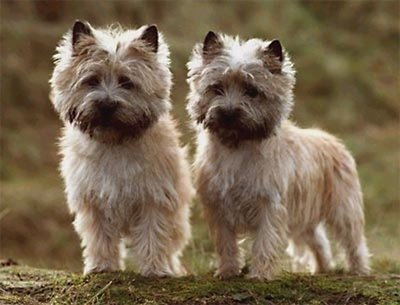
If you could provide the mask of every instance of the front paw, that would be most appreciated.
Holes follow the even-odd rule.
[[[117,269],[109,267],[101,267],[97,266],[99,267],[89,267],[84,269],[84,275],[103,273],[112,272],[116,271]]]
[[[175,271],[175,275],[179,277],[184,276],[188,276],[189,274],[188,270],[183,266],[180,266],[179,270],[176,273]]]
[[[219,269],[215,272],[214,277],[216,277],[222,280],[223,280],[238,276],[240,275],[240,269],[238,268],[230,268],[228,269]]]
[[[245,277],[248,279],[263,281],[268,281],[273,279],[273,274],[271,271],[267,271],[253,270],[254,271],[250,271],[250,273]]]
[[[167,266],[156,268],[152,267],[144,268],[143,267],[141,271],[140,269],[140,274],[145,277],[154,278],[158,278],[175,277],[179,276],[178,274],[174,272]]]

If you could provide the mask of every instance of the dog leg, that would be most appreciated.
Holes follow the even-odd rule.
[[[121,266],[119,251],[120,239],[109,222],[97,211],[88,207],[77,212],[74,222],[74,226],[81,239],[81,244],[83,248],[84,268],[84,274],[96,272],[105,272],[119,270]]]
[[[149,205],[143,209],[142,214],[139,218],[139,223],[134,226],[129,237],[130,242],[134,253],[140,263],[139,268],[139,272],[144,276],[152,277],[177,276],[184,274],[184,269],[181,265],[179,258],[182,246],[178,250],[177,245],[178,241],[176,235],[182,233],[176,232],[177,228],[173,226],[173,213],[177,213],[177,211],[172,212],[162,208]]]
[[[369,256],[370,256],[363,231],[363,216],[360,208],[357,214],[357,209],[348,207],[347,209],[344,203],[338,210],[337,214],[330,217],[329,224],[334,232],[336,237],[344,249],[346,254],[347,264],[350,272],[356,274],[368,274],[370,270],[369,263]],[[341,211],[344,209],[349,211]]]
[[[173,245],[170,245],[173,247],[172,252],[173,253],[170,257],[170,262],[169,260],[170,267],[174,274],[179,276],[183,275],[187,275],[187,271],[185,267],[181,263],[180,259],[183,250],[187,244],[191,236],[191,231],[189,219],[190,219],[190,205],[182,205],[174,214],[174,221],[175,225],[173,231],[173,238],[172,236]]]
[[[239,248],[237,238],[237,234],[234,229],[224,218],[223,214],[220,210],[216,209],[216,205],[205,205],[204,206],[205,218],[208,223],[210,235],[211,235],[217,256],[217,269],[214,276],[222,279],[226,279],[240,274],[241,270],[241,261]]]
[[[314,259],[312,259],[311,270],[312,273],[323,273],[328,271],[333,268],[331,248],[324,229],[321,225],[320,225],[315,228],[310,229],[306,233],[302,234],[302,237],[308,246],[312,253]]]
[[[309,268],[309,256],[310,254],[306,244],[305,243],[301,238],[302,237],[296,237],[289,241],[289,243],[288,247],[286,251],[289,256],[290,256],[291,260],[291,268],[292,272],[299,272],[304,268]]]
[[[256,233],[252,249],[252,260],[250,268],[249,278],[262,279],[269,280],[273,278],[275,267],[279,256],[284,248],[284,241],[286,238],[286,209],[279,203],[273,202],[264,209],[260,215],[259,227]]]
[[[240,265],[239,249],[237,241],[237,236],[235,231],[227,226],[220,223],[220,224],[214,227],[214,241],[217,254],[218,257],[217,270],[214,276],[224,279],[239,275],[241,271],[240,269]]]

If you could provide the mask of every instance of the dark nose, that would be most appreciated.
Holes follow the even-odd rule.
[[[219,108],[218,113],[219,116],[224,122],[229,124],[234,122],[240,117],[241,113],[241,109],[239,108]]]
[[[101,100],[97,102],[97,106],[100,113],[102,117],[109,117],[114,114],[118,106],[117,103],[108,99],[104,100]]]

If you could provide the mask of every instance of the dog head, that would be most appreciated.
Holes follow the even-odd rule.
[[[278,40],[264,41],[257,39],[252,39],[245,41],[236,38],[209,32],[203,43],[195,46],[192,56],[188,64],[188,81],[190,85],[190,90],[187,109],[192,119],[218,137],[224,144],[236,146],[243,140],[259,140],[264,139],[272,135],[280,122],[288,117],[292,108],[293,100],[293,89],[295,82],[293,66],[289,58]]]
[[[155,25],[144,26],[136,30],[123,30],[119,27],[107,29],[96,29],[86,22],[76,21],[71,29],[63,38],[57,49],[55,57],[55,68],[50,82],[52,90],[51,98],[55,108],[66,125],[70,124],[100,141],[112,141],[139,136],[169,110],[170,106],[169,98],[171,85],[171,74],[169,68],[169,54],[168,49]]]

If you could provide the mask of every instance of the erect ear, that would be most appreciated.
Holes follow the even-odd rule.
[[[273,40],[264,51],[264,61],[271,73],[279,73],[281,72],[282,64],[284,57],[281,44],[279,40]]]
[[[282,48],[281,44],[279,40],[273,40],[269,45],[266,50],[267,53],[274,56],[279,59],[279,61],[283,62],[283,55]]]
[[[150,25],[145,29],[140,38],[142,40],[150,47],[152,51],[156,53],[158,50],[158,30],[156,25]]]
[[[83,22],[79,20],[76,20],[73,26],[72,31],[72,43],[74,50],[77,43],[81,38],[85,36],[89,36],[93,37],[93,33],[90,24],[87,22]]]
[[[203,50],[202,50],[204,59],[205,58],[211,59],[214,57],[219,54],[223,46],[223,44],[219,36],[212,31],[209,31],[204,40],[203,45]]]

